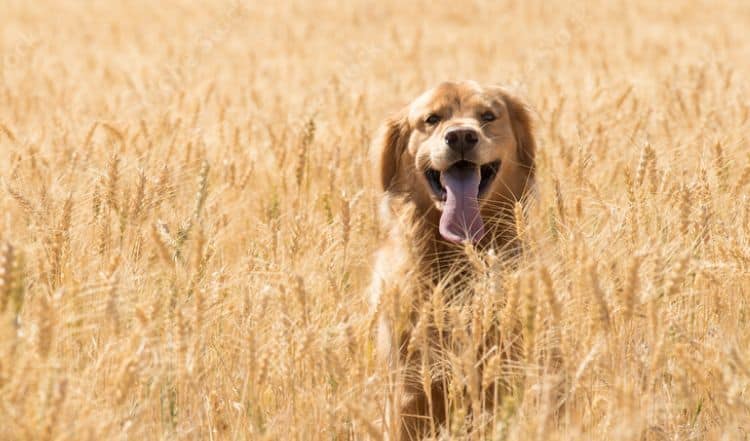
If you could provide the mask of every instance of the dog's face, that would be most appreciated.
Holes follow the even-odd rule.
[[[533,172],[534,141],[531,131],[528,113],[520,102],[499,87],[483,87],[474,82],[444,83],[422,94],[396,116],[387,122],[376,146],[380,156],[381,183],[385,191],[409,194],[420,205],[430,205],[440,213],[439,230],[443,237],[451,242],[476,241],[484,234],[484,216],[490,216],[504,203],[512,203],[520,198]]]

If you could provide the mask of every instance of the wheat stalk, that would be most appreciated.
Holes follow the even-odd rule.
[[[611,329],[611,321],[609,309],[605,296],[600,284],[596,264],[592,262],[586,266],[586,272],[590,278],[591,290],[595,303],[596,308],[596,312],[593,317],[595,325],[599,327],[604,333],[609,333]]]

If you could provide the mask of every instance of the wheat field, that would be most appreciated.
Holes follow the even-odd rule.
[[[367,150],[379,123],[423,90],[445,79],[468,79],[509,86],[532,107],[539,146],[536,196],[516,222],[525,253],[513,267],[491,253],[467,250],[477,271],[472,302],[443,305],[437,292],[427,314],[452,318],[465,351],[447,354],[454,377],[449,424],[437,436],[442,439],[542,440],[738,440],[750,438],[750,200],[749,98],[750,56],[750,3],[743,1],[611,1],[590,3],[531,1],[376,1],[193,2],[0,0],[0,440],[339,440],[382,439],[393,430],[382,425],[388,375],[373,349],[373,312],[366,295],[374,254],[385,234],[377,222],[378,198]],[[514,332],[524,350],[517,360],[471,360],[471,346],[490,322]],[[496,409],[477,412],[477,389],[501,383],[505,394]]]

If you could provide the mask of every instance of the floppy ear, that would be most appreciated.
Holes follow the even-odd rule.
[[[374,161],[377,165],[377,169],[379,173],[380,186],[383,191],[389,191],[396,188],[401,158],[407,147],[410,130],[407,119],[406,111],[402,110],[386,120],[379,130],[373,144],[372,151]]]
[[[535,170],[535,159],[536,143],[533,134],[533,127],[529,110],[527,106],[519,99],[503,91],[503,97],[509,113],[511,124],[516,140],[520,165],[525,169],[529,178],[533,178]]]

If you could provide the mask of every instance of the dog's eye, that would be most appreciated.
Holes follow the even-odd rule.
[[[439,115],[435,114],[430,114],[425,120],[426,123],[430,125],[432,125],[437,124],[440,120],[441,119]]]
[[[481,119],[486,122],[490,122],[495,120],[497,118],[496,117],[493,112],[487,111],[481,115]]]

